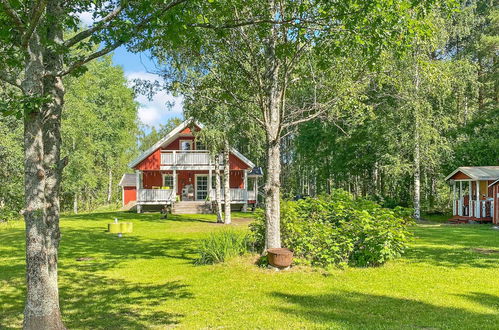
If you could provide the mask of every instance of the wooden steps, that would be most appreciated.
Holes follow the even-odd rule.
[[[204,201],[182,201],[174,203],[172,211],[173,214],[202,214],[211,213],[211,210],[208,204]]]

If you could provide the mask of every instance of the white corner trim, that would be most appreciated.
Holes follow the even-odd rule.
[[[461,172],[468,176],[472,180],[476,180],[477,178],[470,174],[464,169],[461,167],[460,167],[455,170],[449,175],[445,178],[445,181],[449,180],[450,178],[456,174],[456,173]]]

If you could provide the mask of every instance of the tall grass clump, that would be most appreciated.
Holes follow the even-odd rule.
[[[231,230],[222,230],[224,231],[214,232],[208,237],[202,240],[198,251],[200,256],[195,263],[199,264],[214,264],[223,262],[235,257],[240,256],[248,252],[250,246],[249,235]]]

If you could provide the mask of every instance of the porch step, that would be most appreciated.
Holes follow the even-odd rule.
[[[173,214],[198,214],[211,213],[211,211],[209,205],[204,201],[182,201],[174,203],[172,211]]]

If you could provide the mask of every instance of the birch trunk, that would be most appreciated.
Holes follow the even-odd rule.
[[[25,78],[23,82],[23,90],[26,95],[37,97],[48,95],[53,98],[50,102],[32,110],[24,119],[25,169],[25,211],[24,215],[26,226],[26,273],[27,289],[23,325],[24,329],[65,329],[60,316],[57,271],[58,251],[60,236],[59,227],[60,143],[60,112],[62,108],[63,93],[62,80],[58,77],[44,75],[62,63],[60,55],[44,50],[40,42],[39,31],[35,31],[30,39],[27,51]],[[47,37],[54,41],[62,34],[62,30],[58,29],[59,24],[55,24],[47,29]],[[53,14],[57,12],[56,2],[51,2],[47,7],[47,11]]]
[[[73,210],[74,214],[78,214],[78,193],[75,193],[74,196],[73,206]]]
[[[268,171],[265,188],[265,194],[266,242],[266,248],[281,248],[280,229],[280,174],[281,170],[280,155],[280,148],[281,110],[284,105],[284,96],[279,84],[280,64],[276,54],[276,46],[279,33],[277,25],[272,25],[267,43],[266,55],[269,61],[269,66],[266,73],[268,82],[267,101],[265,112],[267,113],[266,128],[267,156]],[[277,4],[271,0],[269,3],[269,9],[270,17],[274,18],[279,15],[279,9]]]
[[[110,204],[112,196],[112,180],[113,178],[112,171],[113,170],[109,169],[108,184],[107,200],[107,204]]]
[[[222,209],[221,194],[221,190],[220,169],[220,155],[217,154],[215,157],[215,191],[216,207],[217,223],[223,223]]]
[[[265,199],[266,237],[266,248],[281,248],[280,229],[280,173],[281,169],[280,158],[280,148],[279,144],[276,140],[274,143],[270,144],[267,151],[268,165],[267,176],[265,188]]]
[[[420,193],[421,194],[420,188],[421,184],[420,179],[421,175],[420,166],[420,126],[419,121],[420,117],[419,110],[419,104],[415,103],[419,101],[419,86],[420,82],[419,71],[419,65],[416,61],[415,76],[415,80],[414,84],[415,88],[414,102],[415,102],[413,109],[414,113],[414,162],[414,218],[419,221],[421,217]]]
[[[421,216],[420,205],[420,150],[419,141],[418,137],[415,142],[414,155],[414,218],[419,221]],[[418,135],[417,132],[416,135]]]
[[[224,147],[224,153],[223,151],[224,157],[224,203],[225,207],[224,222],[226,224],[231,224],[231,207],[230,184],[230,161],[229,163],[230,150],[228,142],[226,140]]]

